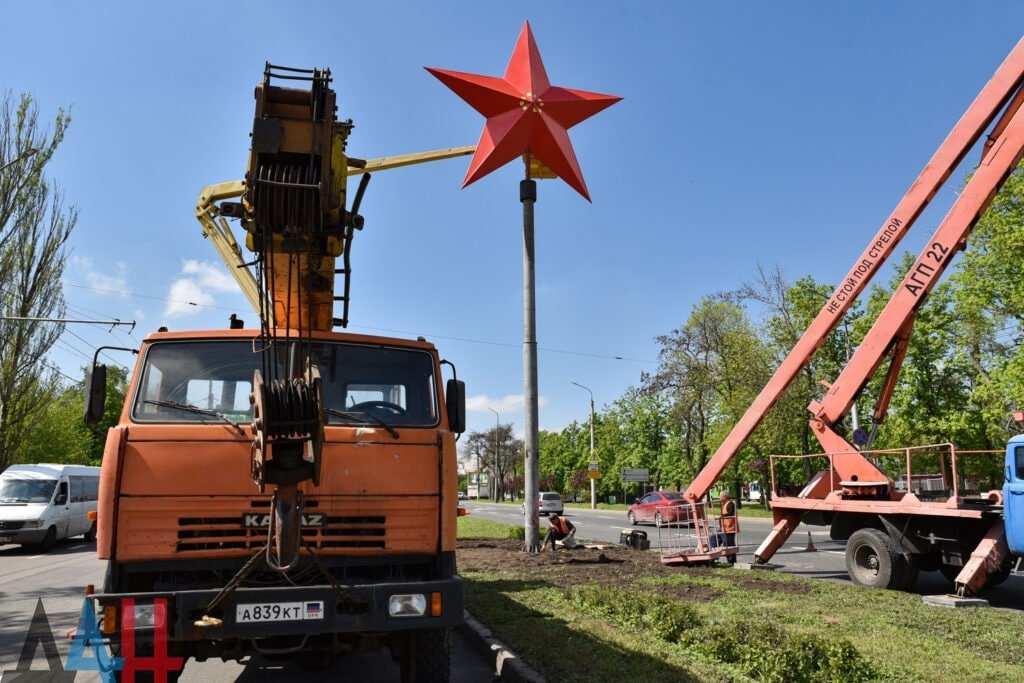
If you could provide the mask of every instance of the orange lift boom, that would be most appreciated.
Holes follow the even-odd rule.
[[[877,497],[880,491],[892,492],[892,481],[834,429],[887,355],[892,359],[875,419],[880,422],[900,369],[916,312],[957,251],[964,249],[968,235],[1024,153],[1024,114],[1019,114],[1024,80],[1024,43],[1021,39],[946,138],[792,350],[704,468],[684,493],[693,504],[704,498],[759,424],[822,344],[968,152],[975,146],[987,128],[1002,114],[985,143],[982,162],[851,359],[820,401],[810,403],[811,428],[832,461],[835,477],[848,486],[848,496],[857,497],[857,490]],[[799,524],[801,510],[779,510],[776,505],[776,527],[755,554],[758,562],[766,562]],[[824,477],[803,492],[802,497],[823,498],[836,482]]]

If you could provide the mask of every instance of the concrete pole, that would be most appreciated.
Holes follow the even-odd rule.
[[[539,491],[538,451],[539,445],[538,420],[538,375],[536,329],[534,221],[534,206],[537,196],[535,180],[528,178],[520,182],[520,199],[523,206],[523,222],[524,248],[523,255],[524,277],[524,348],[525,448],[524,494],[525,498],[525,537],[524,552],[539,552],[540,545],[538,499]]]
[[[500,462],[499,441],[499,437],[498,433],[500,429],[500,414],[494,409],[488,406],[488,409],[496,415],[496,427],[494,440],[495,444],[495,457],[494,466],[496,472]],[[497,502],[494,494],[492,492],[492,501]],[[495,488],[493,481],[491,484],[491,488]]]

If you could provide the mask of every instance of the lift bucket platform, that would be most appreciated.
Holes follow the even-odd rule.
[[[688,514],[685,518],[681,517],[664,522],[658,528],[658,537],[662,563],[670,566],[708,564],[722,557],[735,556],[738,552],[738,545],[725,545],[726,535],[722,529],[720,520],[717,516],[709,515],[707,502],[687,505]]]

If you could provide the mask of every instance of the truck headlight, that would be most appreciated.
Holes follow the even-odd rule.
[[[389,615],[393,617],[411,617],[422,616],[426,613],[427,601],[425,594],[399,594],[390,596],[389,601]]]
[[[25,522],[23,528],[28,529],[35,529],[40,528],[43,524],[43,520],[39,519],[37,520],[29,520]]]

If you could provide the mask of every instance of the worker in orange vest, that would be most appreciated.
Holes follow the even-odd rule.
[[[545,550],[550,543],[551,549],[556,550],[556,541],[562,541],[568,537],[574,537],[576,530],[575,526],[563,515],[558,515],[552,514],[549,519],[549,524],[548,531],[541,550]]]
[[[738,518],[736,512],[736,507],[735,503],[727,492],[723,492],[720,496],[721,509],[719,518],[724,542],[722,544],[726,547],[733,547],[737,545],[736,539],[739,531]],[[728,554],[727,559],[730,564],[734,564],[736,560],[735,554]]]

